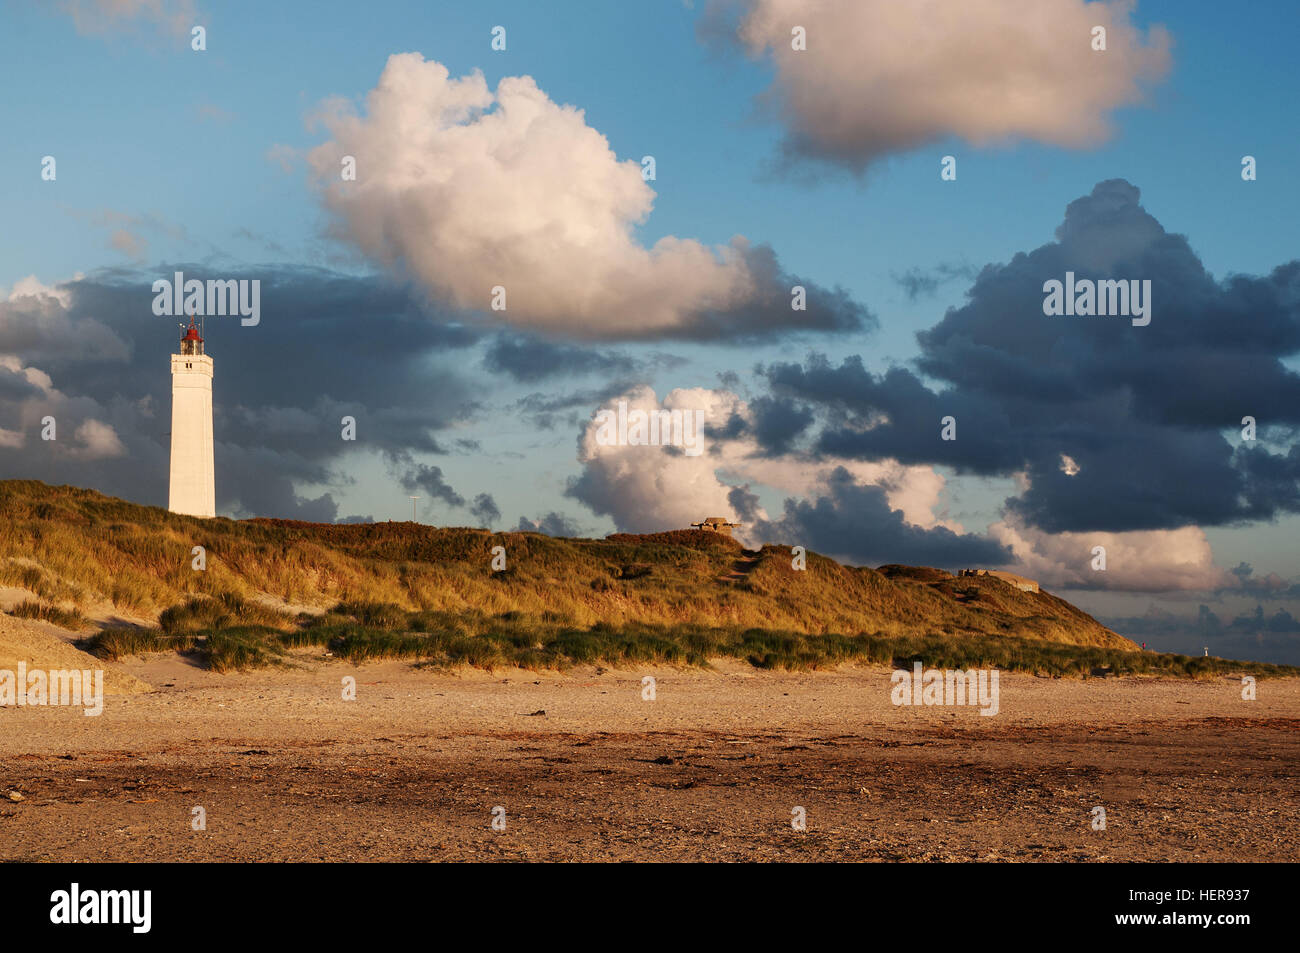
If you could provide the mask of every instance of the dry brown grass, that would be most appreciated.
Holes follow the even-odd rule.
[[[1069,604],[1046,593],[1024,593],[994,578],[957,579],[936,569],[910,575],[849,567],[809,552],[806,571],[794,570],[789,547],[767,546],[738,573],[743,550],[730,538],[694,530],[639,536],[617,535],[604,539],[557,539],[537,534],[431,527],[410,523],[334,525],[275,520],[195,519],[69,487],[51,487],[35,481],[0,481],[0,584],[23,585],[47,601],[86,607],[104,600],[125,611],[153,615],[195,599],[239,598],[238,624],[278,628],[277,619],[257,617],[252,607],[268,594],[288,602],[324,607],[342,603],[388,603],[405,610],[496,617],[507,613],[549,624],[589,629],[593,626],[699,626],[743,631],[751,628],[811,635],[870,633],[880,638],[1002,636],[1129,650],[1136,647]],[[508,572],[491,571],[491,548],[506,548]],[[193,546],[206,548],[207,571],[191,569]],[[214,628],[206,615],[195,628]]]

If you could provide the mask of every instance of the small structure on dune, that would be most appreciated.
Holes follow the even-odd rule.
[[[708,517],[702,521],[691,524],[692,528],[706,531],[717,532],[727,536],[732,536],[732,529],[740,526],[742,524],[731,522],[723,517]]]
[[[1035,581],[1016,574],[1000,570],[974,569],[962,569],[958,575],[962,577],[979,576],[989,576],[1000,579],[1023,591],[1034,592],[1039,592],[1039,584]]]

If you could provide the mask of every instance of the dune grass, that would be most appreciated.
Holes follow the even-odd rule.
[[[173,652],[195,656],[205,668],[220,673],[258,668],[280,663],[286,648],[277,638],[281,633],[268,627],[254,626],[240,626],[206,631],[171,633],[156,629],[129,626],[106,628],[79,641],[79,647],[101,658],[113,660],[159,652]]]
[[[187,634],[178,635],[166,633],[161,630],[130,626],[113,626],[104,628],[97,632],[80,640],[77,646],[102,658],[113,660],[150,653],[171,651],[185,653],[194,651],[199,643],[195,636]]]
[[[278,627],[237,621],[219,628],[177,628],[175,620],[225,619],[216,608],[185,606],[175,615],[164,613],[173,630],[107,630],[84,641],[87,649],[109,659],[153,651],[193,652],[211,669],[222,672],[282,663],[291,650],[314,648],[354,663],[396,658],[438,668],[465,666],[487,669],[517,667],[533,670],[564,670],[577,665],[649,665],[706,666],[711,659],[737,658],[761,669],[808,671],[852,663],[910,668],[917,660],[927,667],[956,669],[989,668],[1057,677],[1090,677],[1098,675],[1143,675],[1200,678],[1239,673],[1261,676],[1300,675],[1300,668],[1100,647],[1081,647],[1016,637],[964,638],[937,634],[898,637],[876,634],[804,633],[766,628],[693,624],[599,623],[585,628],[511,613],[497,615],[404,610],[393,604],[341,603],[323,615],[292,622],[281,613]]]
[[[65,629],[76,630],[86,626],[86,620],[80,612],[75,610],[66,610],[54,605],[30,600],[25,600],[10,610],[10,614],[17,617],[46,621]]]
[[[209,598],[199,597],[165,610],[159,615],[159,629],[171,634],[252,626],[271,628],[284,628],[295,623],[295,616],[231,593],[222,593]]]
[[[638,536],[616,535],[601,539],[559,539],[543,535],[393,523],[337,525],[275,520],[196,519],[109,498],[88,490],[24,481],[1,481],[0,486],[0,584],[25,586],[46,602],[88,607],[108,602],[119,611],[148,618],[193,599],[238,597],[249,604],[269,597],[302,605],[391,604],[402,610],[495,616],[513,612],[586,630],[599,623],[758,628],[814,634],[868,632],[897,637],[927,632],[956,637],[1011,635],[1084,645],[1133,646],[1087,615],[1048,593],[1025,594],[994,578],[959,579],[934,569],[920,574],[849,567],[809,552],[806,571],[794,570],[789,547],[767,546],[750,561],[735,541],[714,533],[689,530]],[[508,572],[491,571],[491,549],[506,547]],[[192,569],[194,546],[205,548],[206,570]],[[244,618],[247,623],[276,626],[275,620]]]

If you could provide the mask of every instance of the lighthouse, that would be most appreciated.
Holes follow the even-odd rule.
[[[204,353],[204,342],[191,314],[189,325],[181,339],[179,353],[171,355],[172,391],[172,412],[169,502],[168,508],[171,512],[200,517],[215,517],[212,390],[213,360]]]

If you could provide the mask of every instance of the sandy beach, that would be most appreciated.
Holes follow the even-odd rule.
[[[1300,679],[1261,680],[1256,701],[1242,700],[1240,680],[1056,679],[1002,673],[999,714],[987,718],[973,708],[894,706],[886,668],[852,668],[805,674],[764,672],[722,661],[709,670],[436,672],[399,662],[359,666],[303,655],[293,667],[218,676],[171,655],[114,666],[156,688],[148,693],[110,695],[99,718],[60,708],[0,708],[0,841],[6,861],[214,860],[221,861],[405,860],[1294,861],[1300,858]],[[654,701],[642,700],[645,675],[656,678]],[[346,676],[356,678],[356,700],[342,698]],[[1105,830],[1093,830],[1095,807],[1105,808]],[[206,830],[192,829],[196,806],[204,810]],[[791,826],[798,807],[806,813],[806,831]]]

